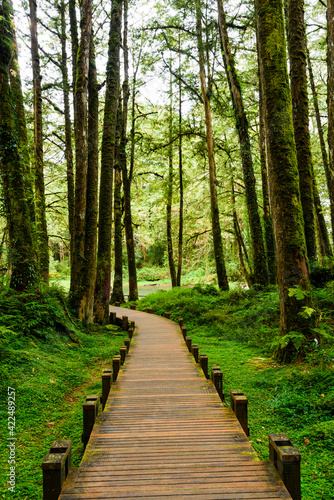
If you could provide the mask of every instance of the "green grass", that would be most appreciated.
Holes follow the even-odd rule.
[[[227,293],[221,293],[211,286],[197,286],[192,289],[175,289],[169,292],[160,292],[142,299],[138,304],[138,309],[153,308],[154,313],[159,314],[169,310],[174,321],[182,317],[193,342],[199,345],[200,352],[208,355],[210,364],[221,366],[224,379],[224,392],[228,396],[231,389],[242,390],[249,399],[249,414],[250,440],[261,459],[268,459],[268,433],[285,432],[302,454],[302,498],[306,500],[333,499],[334,472],[334,350],[332,341],[324,340],[322,345],[310,344],[306,360],[290,365],[278,365],[271,356],[273,352],[272,343],[279,330],[279,308],[278,295],[275,289],[263,291],[244,291],[238,290]],[[322,328],[332,329],[334,314],[333,286],[329,285],[326,289],[315,290],[314,295],[323,318]]]
[[[0,354],[1,358],[0,377],[1,404],[0,415],[2,434],[0,449],[0,497],[8,499],[35,500],[42,498],[42,472],[40,466],[50,446],[55,439],[73,439],[73,464],[79,465],[83,451],[81,440],[82,426],[82,404],[87,394],[101,392],[101,372],[103,368],[110,367],[112,358],[118,352],[125,336],[116,326],[94,327],[90,330],[84,328],[71,317],[65,306],[65,299],[59,291],[52,289],[47,293],[42,293],[19,295],[9,291],[0,295]],[[6,475],[8,471],[7,426],[7,386],[16,388],[16,426],[15,430],[16,442],[16,494],[7,492]]]

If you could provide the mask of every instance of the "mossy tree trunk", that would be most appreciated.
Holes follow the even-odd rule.
[[[13,47],[10,32],[11,10],[7,2],[0,5],[0,98],[1,102],[0,111],[0,144],[1,168],[9,241],[9,256],[11,268],[11,276],[10,287],[21,292],[31,286],[38,284],[38,275],[33,242],[32,227],[24,181],[25,169],[22,163],[22,158],[18,149],[18,133],[16,126],[15,108],[12,99],[9,75],[10,62],[13,54]]]
[[[268,285],[268,272],[266,256],[261,222],[259,214],[254,172],[248,128],[248,122],[243,103],[243,99],[240,85],[236,70],[233,56],[231,52],[227,30],[225,12],[224,12],[222,0],[217,0],[218,8],[218,17],[224,64],[233,104],[236,126],[238,132],[245,188],[247,210],[252,244],[254,267],[254,283]]]
[[[173,102],[172,98],[173,94],[172,83],[172,73],[170,70],[170,90],[169,88],[170,95],[168,127],[169,136],[168,159],[168,169],[167,192],[166,215],[166,224],[167,246],[168,259],[171,281],[172,287],[177,287],[177,279],[174,258],[172,228],[172,212],[173,190]],[[170,61],[170,68],[172,65],[172,61]]]
[[[65,1],[61,0],[60,8],[61,18],[61,41],[62,51],[61,66],[63,85],[64,112],[65,122],[65,153],[67,168],[67,191],[68,221],[70,244],[70,259],[71,263],[74,252],[74,213],[75,209],[74,190],[74,176],[73,161],[72,138],[72,127],[70,113],[70,101],[69,97],[70,89],[68,77],[66,42],[66,32]]]
[[[87,324],[91,324],[93,320],[94,294],[96,274],[97,234],[98,200],[97,192],[98,194],[99,138],[99,101],[97,76],[93,30],[92,30],[90,46],[90,52],[88,82],[88,157],[87,180],[86,210],[85,225],[85,237],[84,260],[81,273],[83,291],[80,304],[79,317]]]
[[[9,65],[10,84],[13,102],[15,109],[19,143],[19,149],[22,159],[22,166],[24,170],[24,180],[30,217],[33,229],[34,229],[36,217],[35,212],[34,187],[34,183],[31,166],[28,141],[26,120],[23,97],[22,87],[18,57],[18,50],[17,45],[16,30],[13,17],[12,16],[11,29],[8,33],[9,34],[13,52]],[[4,0],[7,9],[11,13],[13,9],[12,0]]]
[[[263,207],[263,212],[264,232],[268,267],[269,281],[270,284],[276,284],[277,280],[275,249],[275,243],[272,217],[270,208],[270,204],[268,180],[267,153],[266,143],[265,120],[265,110],[263,94],[263,83],[259,74],[259,142],[260,158],[262,185]]]
[[[327,3],[327,96],[328,118],[328,139],[329,155],[327,179],[328,186],[331,203],[332,234],[333,243],[334,241],[334,0],[328,0]]]
[[[184,199],[183,176],[183,167],[182,134],[182,83],[180,77],[179,82],[179,121],[178,125],[179,131],[178,157],[179,161],[179,194],[180,198],[179,205],[179,224],[178,247],[178,254],[177,277],[177,286],[181,286],[182,263],[183,257],[183,219]],[[179,36],[179,72],[181,77],[181,39]]]
[[[243,240],[237,215],[235,204],[235,196],[234,181],[232,176],[231,184],[233,215],[233,224],[235,237],[237,242],[239,258],[241,268],[248,286],[251,287],[253,283],[251,274],[247,268],[244,258],[243,253]]]
[[[133,230],[131,206],[131,181],[130,174],[127,167],[127,156],[126,152],[127,138],[128,105],[129,97],[129,86],[128,67],[129,65],[127,36],[128,32],[128,1],[124,0],[124,18],[123,41],[124,65],[124,80],[122,88],[123,100],[122,125],[120,148],[120,160],[122,172],[124,199],[124,221],[126,241],[129,281],[129,301],[133,301],[138,300],[138,291],[135,250],[135,244]]]
[[[75,88],[76,84],[77,64],[77,59],[79,44],[78,30],[76,12],[76,0],[69,0],[68,6],[69,10],[70,25],[71,41],[72,63],[72,83],[73,97],[74,119],[74,124],[76,119],[75,106]]]
[[[85,237],[86,200],[87,192],[87,166],[88,154],[87,131],[87,106],[88,84],[89,60],[92,18],[92,0],[84,0],[81,4],[81,33],[80,46],[78,51],[75,96],[75,112],[76,116],[75,125],[76,172],[75,181],[75,205],[74,228],[74,252],[72,260],[70,293],[72,307],[74,307],[78,315],[83,294],[82,277],[81,273],[84,261]]]
[[[204,47],[202,35],[202,22],[201,17],[202,15],[199,1],[196,0],[196,24],[197,40],[199,56],[199,63],[201,90],[205,114],[206,132],[206,139],[208,152],[210,187],[211,215],[212,225],[212,230],[216,268],[219,289],[228,290],[229,288],[226,272],[223,245],[220,224],[217,191],[216,171],[215,162],[211,112],[210,102],[207,93],[205,67]]]
[[[277,272],[280,302],[280,332],[284,337],[283,345],[278,350],[277,356],[279,360],[291,361],[299,350],[288,336],[298,332],[304,335],[305,341],[311,334],[314,313],[310,317],[305,314],[304,306],[311,307],[308,265],[303,216],[300,198],[296,145],[294,139],[291,98],[287,70],[286,47],[282,0],[256,0],[256,7],[260,63],[260,70],[262,74],[266,116],[266,126],[270,158],[269,165],[269,177],[270,195],[275,235]],[[298,296],[290,290],[297,286],[300,291]]]
[[[103,323],[107,321],[109,317],[109,307],[111,284],[111,249],[113,173],[116,135],[117,113],[119,96],[120,60],[121,26],[122,4],[122,0],[114,0],[112,6],[109,41],[107,69],[106,74],[106,87],[103,130],[101,157],[101,174],[99,208],[98,243],[97,270],[95,292],[95,317],[96,321]]]
[[[304,226],[308,258],[311,262],[316,260],[316,235],[313,192],[312,162],[309,127],[309,114],[307,80],[306,69],[306,38],[304,18],[304,0],[288,0],[288,20],[287,25],[289,57],[290,63],[290,74],[293,118],[295,142],[296,142],[299,177],[300,190],[304,221]]]
[[[32,58],[33,78],[34,100],[34,145],[35,167],[35,188],[36,210],[36,230],[38,250],[38,256],[39,270],[42,279],[47,285],[49,280],[49,252],[47,228],[45,200],[44,171],[43,144],[43,124],[41,74],[40,69],[40,64],[37,29],[37,4],[36,0],[29,0],[30,12],[31,53]]]

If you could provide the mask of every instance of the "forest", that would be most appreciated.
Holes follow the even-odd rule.
[[[100,368],[106,366],[122,341],[122,332],[109,324],[109,304],[137,304],[138,309],[170,310],[173,318],[184,316],[216,361],[229,367],[228,386],[234,376],[255,400],[260,392],[274,415],[262,417],[263,407],[254,403],[254,446],[263,457],[263,430],[274,422],[283,433],[287,426],[305,455],[304,499],[332,498],[333,475],[327,475],[332,462],[334,419],[334,334],[334,0],[154,0],[0,0],[0,315],[1,401],[15,381],[22,404],[21,434],[32,444],[21,443],[21,457],[26,465],[13,498],[40,498],[41,474],[36,468],[45,450],[40,440],[74,432],[77,464],[82,456],[78,418],[84,388],[94,389]],[[66,423],[59,401],[66,392]],[[7,409],[0,409],[1,421],[7,419]],[[30,397],[36,402],[34,411],[29,406]],[[238,373],[234,363],[245,365]]]

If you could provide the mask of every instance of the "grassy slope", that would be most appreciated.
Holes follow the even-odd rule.
[[[277,292],[234,292],[219,294],[211,287],[183,289],[157,293],[140,300],[138,308],[152,307],[156,315],[170,310],[173,319],[183,318],[194,343],[199,344],[200,352],[209,355],[209,363],[220,366],[224,375],[224,391],[228,396],[230,389],[241,389],[249,398],[249,416],[250,438],[261,459],[268,459],[268,433],[285,432],[302,453],[302,487],[303,499],[334,499],[334,459],[334,349],[330,342],[322,346],[310,345],[307,361],[288,366],[278,366],[270,356],[272,340],[278,332],[279,307]],[[332,327],[334,300],[333,287],[315,292],[328,328]]]
[[[63,297],[54,289],[50,294],[41,294],[33,296],[19,296],[11,293],[0,296],[0,354],[1,358],[0,377],[1,402],[0,417],[2,436],[0,447],[0,497],[8,499],[35,500],[42,498],[42,478],[41,463],[51,444],[56,439],[73,439],[73,464],[78,465],[82,457],[83,447],[81,442],[82,424],[82,404],[87,394],[101,392],[101,372],[103,368],[110,367],[112,357],[118,352],[126,334],[116,327],[100,328],[85,331],[79,324],[71,319],[64,308]],[[18,439],[16,443],[16,494],[8,493],[6,481],[8,452],[5,448],[7,444],[7,386],[16,388],[16,425],[15,434]]]

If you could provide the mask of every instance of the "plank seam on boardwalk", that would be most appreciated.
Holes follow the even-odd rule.
[[[59,498],[61,500],[136,499],[179,500],[184,499],[215,500],[262,499],[291,499],[271,462],[259,461],[256,454],[231,409],[223,405],[212,383],[206,379],[190,355],[177,325],[169,320],[145,313],[113,307],[112,311],[120,316],[127,315],[137,326],[130,351],[115,383],[112,387],[104,412],[99,416],[92,433],[79,469],[69,477]]]

